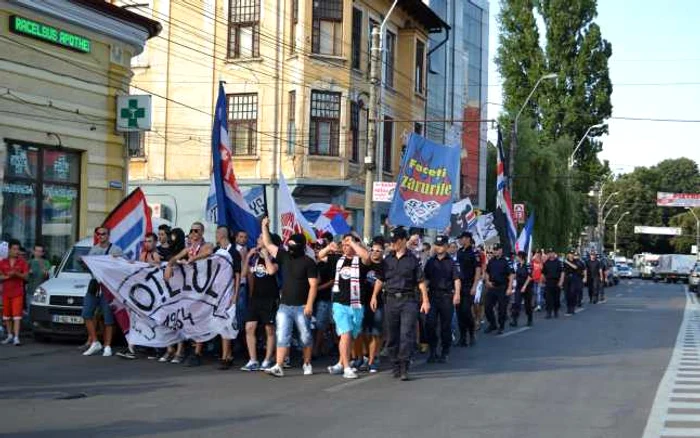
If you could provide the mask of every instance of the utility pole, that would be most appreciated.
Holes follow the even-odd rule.
[[[620,216],[618,220],[614,225],[614,248],[613,250],[615,255],[617,255],[617,236],[618,226],[619,224],[626,215],[630,214],[630,211],[626,211]]]
[[[378,90],[380,83],[380,75],[379,66],[381,65],[380,30],[378,27],[373,27],[371,37],[370,62],[370,84],[368,118],[368,139],[364,163],[366,176],[365,187],[363,236],[366,243],[371,240],[373,218],[372,215],[372,197],[376,153],[375,149],[377,138]]]
[[[696,220],[696,248],[698,259],[700,259],[700,219],[691,207],[686,207],[687,210],[690,211]]]
[[[372,236],[372,196],[374,177],[376,153],[377,135],[377,127],[380,102],[379,99],[379,87],[381,84],[381,76],[380,69],[382,61],[382,37],[387,22],[390,16],[397,5],[399,0],[394,0],[386,16],[379,27],[374,27],[371,34],[370,57],[370,84],[368,118],[369,118],[367,152],[364,160],[366,177],[365,186],[364,213],[363,238],[368,244]]]

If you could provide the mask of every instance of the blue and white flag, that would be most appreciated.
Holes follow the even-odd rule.
[[[233,167],[233,157],[227,123],[226,94],[222,83],[220,83],[219,94],[216,105],[212,136],[213,169],[209,194],[206,209],[208,219],[220,225],[226,225],[233,231],[246,231],[249,237],[248,246],[254,248],[257,239],[261,232],[260,224],[255,214],[250,208],[237,183]]]
[[[395,191],[389,214],[389,222],[393,225],[434,229],[443,229],[450,225],[450,218],[454,193],[458,182],[460,159],[460,149],[439,144],[430,141],[413,132],[408,139],[406,151],[403,157]]]
[[[525,226],[521,232],[519,237],[515,244],[515,248],[516,252],[523,251],[530,253],[530,244],[532,240],[532,236],[534,228],[534,213],[535,212],[531,213]]]

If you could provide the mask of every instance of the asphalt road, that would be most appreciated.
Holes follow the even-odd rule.
[[[258,373],[216,370],[214,364],[194,369],[144,360],[128,361],[118,358],[82,357],[74,345],[52,343],[0,348],[0,435],[16,437],[134,437],[138,436],[199,437],[279,437],[557,437],[641,437],[674,348],[686,305],[685,287],[634,280],[608,290],[608,304],[588,305],[576,316],[544,321],[539,313],[533,329],[506,332],[505,336],[481,335],[475,348],[454,349],[449,365],[426,365],[420,356],[411,382],[398,382],[385,372],[351,381],[324,373],[326,367],[317,366],[315,376],[303,377],[297,366],[284,379],[277,379]]]

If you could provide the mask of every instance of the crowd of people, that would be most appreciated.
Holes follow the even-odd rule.
[[[294,347],[301,349],[303,375],[313,375],[313,359],[338,355],[337,362],[327,367],[327,372],[348,379],[357,379],[360,372],[377,373],[382,355],[387,357],[394,377],[409,381],[409,367],[418,353],[427,353],[427,363],[447,363],[452,348],[473,346],[484,323],[483,333],[503,334],[507,326],[518,327],[523,309],[527,326],[533,326],[533,313],[544,310],[547,318],[558,318],[563,290],[567,316],[573,316],[577,307],[583,306],[584,285],[588,285],[590,303],[604,302],[605,267],[593,251],[584,262],[573,249],[561,260],[555,250],[517,253],[513,259],[504,255],[501,246],[477,247],[471,234],[465,231],[455,241],[444,235],[436,236],[432,245],[422,241],[421,234],[396,227],[388,239],[378,235],[367,245],[353,232],[337,239],[327,232],[311,245],[303,234],[292,234],[284,245],[280,236],[269,231],[269,219],[262,219],[262,233],[253,248],[247,247],[248,236],[243,230],[233,234],[226,226],[218,226],[214,243],[204,241],[204,224],[195,221],[188,232],[163,225],[145,237],[139,261],[162,267],[165,281],[171,278],[176,264],[193,263],[214,254],[224,254],[233,262],[234,274],[232,304],[236,302],[236,319],[240,331],[237,339],[222,339],[206,343],[182,342],[157,352],[131,345],[117,355],[132,360],[143,354],[162,363],[200,366],[207,352],[217,352],[222,371],[233,367],[234,356],[246,360],[241,371],[263,371],[274,377],[284,377]],[[42,257],[44,248],[37,244],[30,264],[20,254],[20,242],[10,241],[8,257],[0,262],[0,277],[3,287],[3,317],[8,335],[1,343],[20,345],[19,333],[26,289],[31,291],[48,276],[49,265]],[[82,306],[88,338],[83,355],[113,356],[112,344],[115,321],[107,299],[96,280],[92,280]],[[88,254],[120,256],[122,251],[110,239],[110,230],[99,226],[95,231],[96,243]],[[104,321],[103,341],[99,341],[95,314],[99,307]]]

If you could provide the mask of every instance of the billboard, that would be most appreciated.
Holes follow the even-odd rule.
[[[678,236],[682,235],[682,229],[678,227],[666,227],[644,226],[634,226],[634,234],[648,234],[659,235]]]
[[[690,208],[700,207],[700,193],[677,193],[657,192],[657,206],[662,207],[692,207]]]

